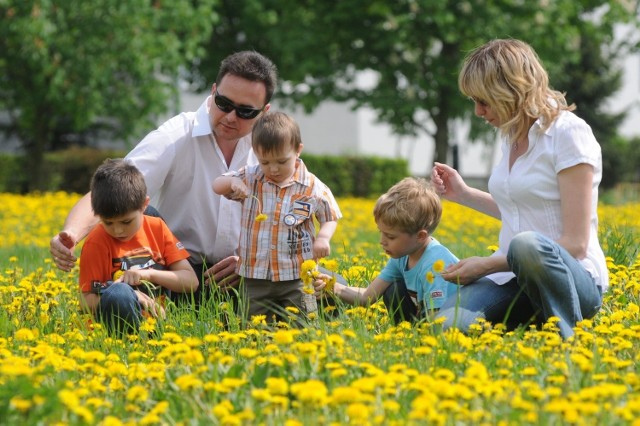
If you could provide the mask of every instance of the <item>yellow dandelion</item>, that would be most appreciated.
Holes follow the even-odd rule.
[[[300,312],[300,311],[297,307],[293,306],[289,306],[285,308],[286,311],[293,314],[299,314]]]
[[[234,410],[233,404],[228,400],[223,400],[212,408],[212,414],[219,419],[231,415]]]
[[[32,329],[22,328],[18,330],[17,330],[14,335],[15,340],[20,341],[32,341],[36,340],[40,332],[36,329]]]
[[[323,258],[320,261],[321,266],[325,267],[328,270],[332,272],[336,272],[338,269],[338,262],[334,259],[328,260]]]
[[[328,293],[333,293],[336,281],[335,275],[334,277],[333,275],[330,279],[326,280],[325,284],[324,291]]]
[[[432,271],[428,271],[426,274],[426,279],[429,284],[433,284],[435,277],[434,273]]]
[[[433,264],[433,271],[436,273],[441,273],[443,272],[445,268],[445,264],[444,260],[440,259],[437,259]]]
[[[262,212],[261,202],[260,201],[255,195],[251,194],[250,196],[254,199],[255,199],[258,204],[258,214],[255,218],[256,223],[257,222],[262,222],[267,220],[268,216]]]
[[[301,266],[301,275],[304,276],[311,275],[313,271],[317,270],[317,266],[316,262],[312,259],[308,259],[303,262]]]
[[[266,379],[265,383],[269,392],[274,395],[286,395],[289,391],[289,384],[286,380],[282,378],[271,377]]]
[[[304,294],[309,295],[314,294],[315,290],[313,284],[314,279],[318,276],[319,272],[317,269],[317,265],[315,261],[311,259],[308,259],[303,262],[301,266],[301,279],[304,285],[302,290]]]
[[[104,426],[120,426],[124,424],[121,420],[114,416],[107,416],[102,420],[101,425]]]
[[[277,343],[283,345],[292,343],[294,340],[294,334],[292,331],[286,330],[279,330],[275,332],[273,336],[273,340]]]
[[[148,390],[144,387],[140,385],[135,385],[130,388],[127,392],[126,398],[128,401],[143,402],[147,400],[149,396]]]
[[[265,325],[266,325],[266,315],[255,315],[251,317],[251,321],[254,326]]]
[[[32,407],[33,403],[31,400],[25,399],[18,396],[14,396],[10,401],[10,407],[14,409],[23,413],[26,413]]]

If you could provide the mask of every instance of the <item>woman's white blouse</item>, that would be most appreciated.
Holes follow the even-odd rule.
[[[510,243],[514,236],[524,231],[536,231],[554,240],[558,240],[563,231],[560,197],[557,175],[561,170],[580,164],[591,164],[594,169],[592,185],[590,232],[587,256],[580,261],[604,292],[608,287],[608,274],[605,257],[598,240],[598,218],[597,214],[598,196],[598,186],[602,177],[602,164],[601,149],[588,124],[571,112],[563,111],[547,131],[542,132],[540,120],[536,121],[529,131],[529,142],[528,151],[518,158],[509,171],[509,152],[511,147],[505,140],[502,145],[502,158],[493,171],[489,180],[489,191],[500,209],[502,225],[499,238],[499,249],[496,254],[506,255]],[[498,273],[487,276],[498,284],[504,284],[515,276],[511,273]]]

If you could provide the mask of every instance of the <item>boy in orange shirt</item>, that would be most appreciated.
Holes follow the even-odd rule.
[[[198,288],[198,280],[188,261],[189,254],[160,217],[145,216],[144,212],[149,203],[144,177],[135,166],[121,159],[108,159],[96,170],[91,183],[91,203],[93,211],[100,219],[100,224],[93,229],[85,241],[80,258],[80,303],[83,309],[90,312],[111,331],[122,332],[137,331],[144,310],[154,316],[164,316],[164,309],[154,301],[153,296],[145,293],[146,287],[159,287],[176,292],[191,292]]]

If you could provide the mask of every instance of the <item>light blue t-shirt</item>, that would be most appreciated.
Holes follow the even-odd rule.
[[[407,269],[408,261],[408,255],[397,259],[389,259],[386,265],[379,275],[382,280],[391,283],[399,279],[403,279],[408,291],[417,295],[417,303],[424,309],[439,309],[447,298],[449,296],[455,294],[458,289],[457,285],[444,280],[441,275],[433,271],[433,263],[439,260],[444,261],[445,269],[450,265],[458,262],[458,258],[454,255],[444,246],[439,243],[436,239],[432,238],[432,240],[426,248],[419,261],[412,269]],[[433,283],[428,282],[427,275],[430,271],[433,275]]]

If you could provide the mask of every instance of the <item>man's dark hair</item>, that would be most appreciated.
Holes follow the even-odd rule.
[[[243,78],[250,81],[261,82],[265,83],[266,93],[265,105],[270,101],[275,91],[277,84],[277,67],[273,64],[271,60],[257,52],[253,51],[242,51],[233,54],[227,57],[222,61],[216,80],[216,85],[220,85],[221,81],[225,75],[230,74]]]
[[[100,217],[111,218],[123,215],[143,208],[147,195],[147,189],[143,175],[134,165],[122,159],[107,159],[96,169],[91,182],[91,203],[94,213]]]

